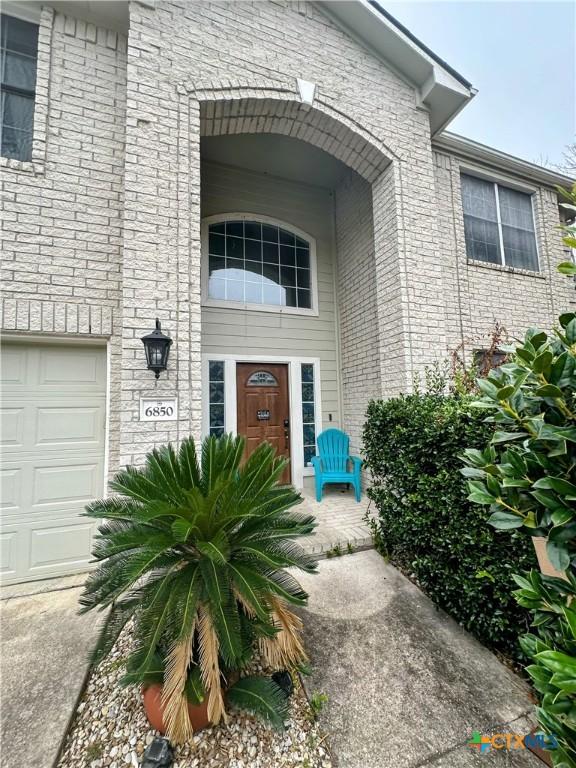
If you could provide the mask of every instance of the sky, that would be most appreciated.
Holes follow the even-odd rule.
[[[380,4],[432,50],[472,83],[479,92],[449,126],[448,130],[533,162],[552,165],[561,162],[565,145],[575,142],[576,120],[576,5],[573,1],[475,0],[405,0],[389,2],[380,0]]]

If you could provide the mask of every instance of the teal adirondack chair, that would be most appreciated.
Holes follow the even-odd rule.
[[[311,459],[315,473],[316,498],[319,503],[322,499],[323,486],[328,483],[345,483],[354,485],[356,502],[359,502],[361,497],[361,480],[360,473],[362,461],[358,456],[349,456],[349,437],[343,431],[332,428],[324,431],[317,437],[318,454]]]

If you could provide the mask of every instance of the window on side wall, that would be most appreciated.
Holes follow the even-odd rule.
[[[534,271],[539,271],[538,256],[531,195],[497,183],[466,174],[461,174],[461,183],[466,245],[468,259]]]
[[[204,286],[204,297],[208,304],[250,309],[282,310],[295,313],[308,314],[314,313],[316,302],[314,292],[314,243],[302,235],[291,230],[287,226],[246,216],[241,218],[228,218],[208,223],[206,230],[205,245],[207,258],[204,264],[207,279]]]
[[[490,371],[499,367],[508,361],[507,355],[503,350],[497,349],[475,349],[473,352],[473,360],[479,376],[484,377],[489,375]]]
[[[26,161],[30,161],[32,156],[32,145],[36,80],[38,37],[38,25],[2,13],[0,31],[1,65],[1,153],[3,157]]]

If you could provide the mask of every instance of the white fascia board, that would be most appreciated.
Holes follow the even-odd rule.
[[[560,172],[548,169],[517,157],[450,132],[443,132],[435,137],[433,141],[435,148],[455,154],[466,159],[471,159],[498,170],[502,170],[536,183],[554,188],[558,186],[571,188],[575,184],[576,180]]]
[[[12,0],[4,0],[1,4],[1,13],[18,18],[22,20],[37,24],[40,22],[42,3],[28,0],[28,2],[15,2]]]

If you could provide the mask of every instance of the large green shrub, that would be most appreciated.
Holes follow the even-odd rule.
[[[576,613],[573,608],[576,583],[576,313],[563,314],[553,336],[533,328],[527,332],[524,342],[516,347],[509,362],[478,383],[482,396],[475,404],[497,428],[489,444],[481,450],[470,448],[464,452],[471,501],[489,506],[491,514],[487,521],[495,528],[546,538],[548,556],[553,566],[567,575],[569,586],[561,580],[543,579],[535,570],[527,578],[515,577],[520,589],[515,593],[519,603],[531,610],[536,634],[525,635],[521,640],[523,649],[533,662],[527,669],[539,694],[540,704],[537,712],[540,725],[559,742],[559,748],[552,753],[555,767],[576,767]]]
[[[528,330],[523,343],[516,346],[508,363],[478,383],[482,397],[474,404],[488,413],[487,420],[498,426],[489,444],[481,450],[471,446],[464,454],[471,502],[490,507],[491,516],[488,521],[492,527],[547,538],[546,552],[553,566],[564,575],[562,579],[545,577],[534,570],[524,577],[514,576],[519,588],[515,593],[518,603],[531,611],[533,632],[521,637],[522,648],[533,663],[526,668],[539,695],[538,720],[543,729],[557,741],[559,747],[551,753],[555,768],[576,768],[576,505],[576,312],[562,314],[552,335],[534,328]],[[573,217],[576,212],[576,186],[562,194],[569,202],[563,204]],[[576,248],[576,225],[563,226],[565,245]],[[564,274],[576,277],[576,264],[564,261],[557,269]]]
[[[527,612],[518,606],[511,593],[512,575],[519,570],[532,568],[536,560],[529,541],[518,535],[511,538],[497,534],[486,525],[483,510],[468,501],[465,482],[459,472],[461,465],[459,458],[465,446],[484,446],[493,434],[493,427],[483,421],[483,415],[471,408],[469,397],[461,395],[415,394],[370,403],[364,434],[364,446],[374,485],[367,491],[378,510],[376,533],[391,560],[416,581],[438,606],[444,609],[483,643],[512,657],[520,656],[517,638],[519,629],[528,627]]]

